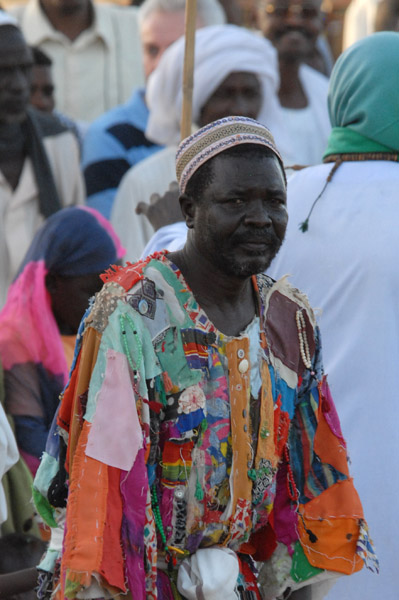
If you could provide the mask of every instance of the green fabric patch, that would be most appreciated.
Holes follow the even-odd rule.
[[[370,153],[394,153],[396,150],[372,140],[349,128],[349,127],[334,127],[332,130],[328,140],[327,148],[323,156],[324,159],[330,155],[340,154],[355,153],[365,154]]]
[[[303,582],[320,573],[324,570],[312,566],[309,562],[299,541],[296,541],[294,553],[292,559],[291,575],[292,579],[296,582]]]
[[[69,580],[67,574],[65,584],[64,595],[66,598],[75,599],[76,597],[77,592],[82,588],[82,584],[78,582]]]
[[[32,494],[35,505],[39,513],[43,519],[50,527],[54,528],[58,527],[58,526],[54,518],[54,510],[46,498],[38,491],[33,487],[32,490]]]

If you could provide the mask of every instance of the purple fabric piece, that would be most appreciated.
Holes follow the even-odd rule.
[[[162,571],[158,570],[157,575],[157,586],[158,600],[174,600],[174,596],[172,591],[170,582],[168,576]]]
[[[341,442],[346,449],[346,443],[342,433],[339,419],[332,396],[326,379],[324,378],[321,389],[323,397],[322,409],[325,419],[334,435],[339,438]]]
[[[173,508],[174,489],[164,488],[160,505],[160,510],[161,512],[163,525],[165,530],[168,531],[168,528],[172,526]]]
[[[127,580],[129,589],[134,592],[134,596],[135,600],[146,600],[144,558],[144,532],[146,517],[146,506],[148,483],[147,475],[144,458],[144,450],[142,447],[138,452],[133,468],[129,472],[121,471],[121,491],[123,502],[122,543],[125,556],[125,573]]]
[[[296,530],[297,522],[297,515],[294,508],[292,506],[287,491],[287,467],[285,463],[282,463],[277,474],[277,490],[274,503],[274,529],[278,541],[284,543],[287,547],[287,548],[290,553],[290,545],[294,543],[298,538]]]

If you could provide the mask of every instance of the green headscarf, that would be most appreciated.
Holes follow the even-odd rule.
[[[399,152],[399,33],[391,32],[379,32],[359,41],[345,51],[336,62],[331,77],[328,98],[329,115],[333,129],[330,136],[324,158],[331,154],[384,152],[393,153]]]

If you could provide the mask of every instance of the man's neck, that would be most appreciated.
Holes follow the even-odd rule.
[[[218,330],[227,335],[238,335],[252,320],[256,313],[256,304],[251,277],[244,279],[231,277],[216,267],[200,254],[192,243],[188,242],[182,250],[169,255],[170,260],[178,266],[191,289],[198,303]]]
[[[299,78],[299,69],[301,65],[301,61],[283,60],[285,59],[279,58],[280,79],[279,100],[282,107],[297,109],[306,108],[308,105],[308,100],[305,93]]]
[[[74,41],[80,34],[91,26],[94,18],[93,9],[90,1],[70,13],[64,13],[58,8],[46,3],[41,2],[40,5],[54,29],[62,33],[72,41]]]

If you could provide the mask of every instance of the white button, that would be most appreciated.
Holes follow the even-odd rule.
[[[139,312],[143,315],[147,314],[149,310],[149,306],[147,301],[144,298],[139,301],[138,306]]]
[[[247,359],[244,359],[239,363],[238,368],[239,372],[242,374],[243,374],[247,372],[249,367],[249,363]]]
[[[245,355],[245,353],[243,349],[239,349],[237,352],[238,358],[243,359]]]
[[[184,491],[181,489],[177,488],[174,494],[176,498],[181,499],[184,497]]]

